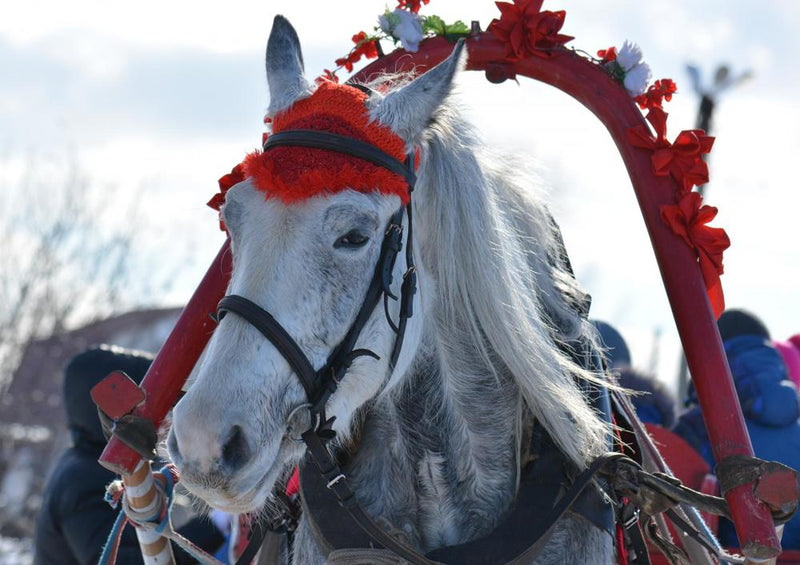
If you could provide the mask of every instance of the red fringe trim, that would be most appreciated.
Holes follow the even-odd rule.
[[[321,149],[285,146],[273,148],[266,152],[257,151],[248,155],[242,163],[245,176],[252,179],[253,183],[269,197],[276,197],[288,204],[322,194],[330,194],[349,189],[366,193],[377,192],[398,195],[405,205],[409,200],[408,185],[403,177],[371,163],[345,154]],[[300,100],[287,110],[275,116],[272,123],[274,133],[290,129],[309,129],[339,134],[369,143],[402,162],[405,157],[405,142],[386,126],[370,120],[364,103],[368,97],[365,93],[351,86],[333,83],[323,83],[310,97]]]

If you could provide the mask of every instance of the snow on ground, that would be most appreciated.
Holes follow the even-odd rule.
[[[33,563],[32,550],[32,545],[30,540],[23,540],[11,538],[0,537],[0,565],[30,565]]]

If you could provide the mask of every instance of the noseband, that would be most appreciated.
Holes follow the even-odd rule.
[[[320,428],[326,423],[325,404],[338,387],[355,358],[365,356],[381,359],[378,355],[368,349],[355,349],[355,344],[368,320],[383,297],[386,319],[396,335],[389,365],[392,371],[401,351],[408,318],[412,315],[413,296],[416,291],[416,277],[412,248],[412,210],[410,201],[404,208],[409,220],[405,253],[407,268],[401,287],[399,320],[395,325],[388,313],[388,299],[398,300],[391,290],[396,259],[403,246],[403,206],[393,214],[385,230],[380,253],[371,281],[359,311],[342,341],[332,350],[324,366],[315,371],[308,358],[286,329],[267,311],[247,298],[237,295],[226,295],[218,304],[217,319],[221,320],[227,312],[233,312],[247,321],[272,343],[289,364],[304,388],[312,418],[312,425]],[[359,158],[384,168],[403,177],[408,184],[410,195],[416,182],[413,153],[408,155],[405,164],[374,146],[348,137],[321,131],[297,129],[279,132],[267,138],[263,151],[282,146],[299,146],[334,151]]]

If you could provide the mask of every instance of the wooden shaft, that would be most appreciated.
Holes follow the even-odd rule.
[[[210,316],[225,293],[232,268],[232,257],[229,238],[224,244],[195,292],[182,312],[175,326],[153,361],[140,386],[146,393],[146,401],[134,410],[134,414],[149,420],[158,428],[173,405],[189,375],[211,336],[216,325]],[[109,441],[98,462],[110,470],[123,476],[132,474],[142,456],[114,436]]]
[[[619,150],[627,169],[648,230],[695,386],[716,461],[739,455],[753,457],[753,451],[697,261],[696,254],[661,221],[660,207],[675,202],[676,182],[670,177],[654,176],[650,152],[633,146],[627,140],[627,131],[638,126],[648,127],[626,90],[612,79],[600,66],[566,50],[553,52],[551,57],[532,56],[518,61],[507,61],[507,46],[490,33],[474,33],[468,40],[469,57],[466,69],[485,71],[490,80],[498,82],[521,75],[549,84],[569,94],[593,112],[607,128]],[[779,554],[781,549],[769,509],[755,498],[752,483],[729,490],[726,495],[744,556],[762,564]],[[399,72],[412,70],[420,74],[442,61],[452,52],[452,43],[441,37],[424,40],[416,54],[398,50],[363,68],[353,77],[365,83],[383,71]]]
[[[131,475],[121,475],[126,491],[126,499],[131,509],[142,513],[155,512],[163,503],[163,496],[156,486],[150,462],[142,460]],[[174,565],[175,561],[171,545],[168,539],[151,530],[137,528],[136,531],[145,565]]]

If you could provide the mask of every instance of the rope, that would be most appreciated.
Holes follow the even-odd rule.
[[[106,499],[114,508],[118,502],[122,507],[112,529],[99,561],[98,565],[115,565],[123,528],[129,521],[134,527],[153,533],[170,540],[202,565],[225,565],[173,529],[171,522],[171,511],[174,500],[174,487],[180,478],[174,465],[166,465],[154,474],[156,488],[158,492],[155,498],[156,505],[143,511],[132,508],[127,500],[122,481],[115,481],[107,488]]]

